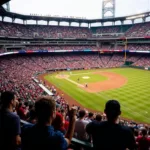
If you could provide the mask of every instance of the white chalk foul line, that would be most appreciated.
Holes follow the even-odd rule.
[[[72,83],[81,87],[85,87],[83,85],[76,82],[70,79],[66,78],[65,77],[66,80]]]

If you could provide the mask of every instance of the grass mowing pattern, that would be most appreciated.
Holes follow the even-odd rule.
[[[85,107],[90,108],[97,111],[103,111],[106,101],[110,99],[117,99],[121,103],[122,111],[122,116],[126,118],[141,122],[150,123],[150,93],[150,71],[128,68],[121,68],[117,69],[106,69],[103,71],[114,72],[120,74],[124,76],[128,79],[128,81],[126,85],[120,88],[112,90],[110,90],[98,93],[88,93],[76,86],[75,84],[71,83],[64,79],[59,79],[55,78],[55,75],[51,75],[45,76],[45,79],[54,84],[76,100]],[[86,73],[90,71],[86,71],[82,70],[84,71],[73,71],[73,73]],[[65,74],[69,74],[71,73],[65,72]],[[92,69],[90,72],[94,72]],[[102,71],[104,70],[99,70]]]

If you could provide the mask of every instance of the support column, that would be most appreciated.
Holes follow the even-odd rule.
[[[132,24],[134,24],[134,19],[130,20],[132,21]]]
[[[121,25],[124,25],[124,21],[121,21]]]
[[[80,21],[79,26],[80,28],[82,23]]]
[[[101,22],[101,25],[104,26],[104,22]]]
[[[23,20],[23,24],[25,25],[26,24],[26,20]]]
[[[91,24],[89,22],[88,24],[88,28],[91,28]]]
[[[38,20],[36,20],[36,25],[38,25]]]
[[[60,21],[58,21],[58,26],[60,26]]]
[[[143,17],[142,20],[143,23],[145,23],[146,19],[146,17]]]
[[[101,44],[98,40],[96,43],[96,47],[99,48],[101,48]]]
[[[2,16],[2,23],[4,20],[4,16]]]
[[[47,25],[49,25],[49,21],[47,21]]]
[[[12,18],[12,23],[16,22],[15,21],[15,18]]]
[[[113,24],[112,25],[114,26],[115,25],[115,21],[111,23]]]
[[[69,22],[69,26],[71,26],[71,22]]]

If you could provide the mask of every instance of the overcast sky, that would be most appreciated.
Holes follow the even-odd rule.
[[[28,14],[32,13],[33,14],[51,15],[68,16],[85,17],[90,19],[97,18],[101,18],[102,14],[101,12],[102,6],[102,0],[11,0],[10,5],[11,11],[21,13]],[[150,12],[150,0],[116,0],[116,16],[123,16],[137,13],[144,12],[149,10]]]

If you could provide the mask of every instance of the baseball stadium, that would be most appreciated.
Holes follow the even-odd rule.
[[[7,91],[13,91],[19,102],[23,104],[23,108],[35,103],[39,96],[51,96],[55,101],[57,106],[66,111],[67,106],[76,107],[80,110],[83,109],[87,114],[91,112],[95,115],[99,113],[102,117],[106,117],[104,109],[108,100],[116,100],[120,103],[121,109],[121,114],[119,117],[119,122],[126,124],[130,127],[136,126],[138,129],[146,127],[150,134],[150,107],[150,11],[119,17],[115,17],[115,11],[117,7],[115,0],[102,0],[102,16],[97,19],[89,19],[78,17],[38,15],[31,14],[27,15],[11,12],[9,2],[0,7],[0,93]],[[73,141],[76,144],[89,149],[91,148],[91,143],[85,143],[79,138],[74,138]],[[23,123],[28,122],[27,117],[19,116]],[[106,15],[108,11],[113,15],[111,17]],[[39,23],[42,19],[45,23],[44,25]],[[61,22],[66,22],[68,25],[62,25]],[[113,4],[107,8],[107,3]],[[71,24],[77,22],[77,27]],[[35,23],[30,25],[31,20]],[[55,25],[50,24],[55,21]],[[96,26],[92,24],[101,24]],[[106,25],[109,21],[110,25]],[[7,21],[8,17],[10,21]]]

